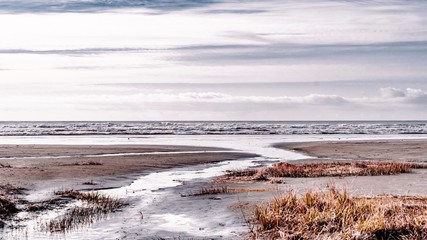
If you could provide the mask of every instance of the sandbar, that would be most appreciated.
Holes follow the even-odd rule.
[[[303,153],[314,158],[308,159],[303,161],[321,161],[330,160],[334,161],[338,160],[357,161],[388,161],[421,162],[427,162],[427,140],[370,140],[368,141],[330,141],[314,142],[292,143],[282,143],[274,145],[275,147],[287,150],[295,151]]]
[[[204,164],[255,156],[255,154],[244,153],[221,148],[183,146],[139,145],[106,145],[102,146],[96,145],[91,146],[61,145],[0,145],[0,184],[9,184],[18,185],[30,189],[36,185],[48,186],[53,181],[60,181],[62,185],[67,182],[73,182],[102,181],[106,179],[113,179],[122,176],[139,175],[143,173],[169,168],[200,164]]]

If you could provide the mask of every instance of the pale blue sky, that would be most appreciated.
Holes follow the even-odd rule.
[[[185,0],[179,1],[67,0],[59,1],[37,0],[22,1],[14,0],[0,0],[0,120],[406,120],[427,120],[427,29],[427,1],[384,0],[376,1],[307,0],[297,1],[199,1]]]

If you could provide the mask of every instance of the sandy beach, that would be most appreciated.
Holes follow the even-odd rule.
[[[294,161],[291,162],[295,164],[347,161],[387,161],[424,163],[427,159],[427,140],[359,140],[355,141],[327,141],[295,143],[283,143],[275,144],[274,147],[303,153],[312,158],[310,158]],[[414,169],[412,173],[408,173],[395,175],[375,176],[324,177],[308,178],[286,178],[286,184],[280,185],[280,189],[284,191],[291,189],[297,192],[301,192],[326,189],[326,186],[331,184],[339,188],[348,190],[351,195],[380,195],[385,194],[408,195],[427,195],[427,169]]]
[[[131,180],[131,176],[162,169],[191,165],[211,163],[227,160],[233,160],[246,157],[251,157],[256,155],[239,152],[233,152],[228,149],[220,148],[177,146],[120,145],[91,146],[59,145],[1,145],[0,150],[0,184],[11,184],[30,189],[45,186],[49,186],[51,181],[60,181],[64,187],[81,183],[89,181],[104,182],[103,187],[107,187],[104,180],[115,178],[120,176],[127,177]]]
[[[142,199],[151,199],[146,203],[133,203],[115,217],[90,226],[92,237],[98,239],[99,230],[107,228],[110,233],[117,224],[122,225],[124,221],[129,222],[116,232],[118,238],[127,237],[133,239],[150,239],[157,236],[164,237],[176,236],[203,239],[208,236],[214,239],[247,239],[249,230],[244,218],[252,216],[253,206],[264,203],[291,190],[298,194],[308,191],[323,191],[331,184],[340,189],[346,189],[351,196],[373,196],[386,194],[427,196],[427,169],[415,169],[412,173],[384,176],[319,177],[311,178],[285,178],[282,184],[274,184],[266,182],[230,183],[219,184],[212,182],[213,178],[185,180],[179,185],[153,191],[144,188],[145,181],[150,181],[152,172],[161,177],[171,177],[161,172],[166,171],[171,174],[173,179],[181,179],[179,168],[186,169],[191,166],[196,167],[192,172],[196,174],[206,168],[205,164],[230,160],[249,159],[258,155],[224,148],[206,147],[147,145],[1,145],[0,150],[0,167],[1,184],[11,184],[28,189],[27,193],[36,192],[51,193],[55,190],[72,188],[77,190],[119,188],[124,187],[140,179],[136,189],[143,188],[141,193],[135,192]],[[425,150],[427,146],[427,140],[359,140],[355,141],[334,141],[291,143],[277,143],[269,147],[306,154],[306,159],[291,161],[297,164],[318,162],[355,161],[374,161],[425,162],[427,154]],[[214,186],[225,186],[230,189],[242,189],[232,193],[210,195],[191,196],[201,190]],[[83,232],[67,236],[73,239],[89,233]],[[134,209],[140,209],[144,214],[144,220],[138,220],[140,214]],[[160,200],[162,192],[168,195],[168,200]],[[86,185],[87,181],[96,185]],[[139,178],[145,175],[149,178]]]
[[[302,160],[299,162],[308,161],[337,161],[341,160],[354,161],[394,161],[417,162],[427,162],[427,141],[421,140],[370,140],[368,141],[331,141],[315,142],[293,143],[285,143],[275,144],[274,146],[282,149],[300,152],[313,157],[315,159]]]

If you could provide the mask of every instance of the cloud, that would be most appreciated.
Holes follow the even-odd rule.
[[[224,35],[259,43],[253,44],[193,45],[162,48],[91,48],[61,49],[47,49],[43,50],[21,49],[0,49],[0,54],[62,55],[69,56],[102,55],[100,54],[138,54],[158,52],[163,54],[163,59],[167,61],[184,62],[192,62],[196,64],[207,65],[221,65],[225,64],[230,65],[251,64],[273,64],[296,63],[300,62],[307,63],[314,61],[329,62],[327,61],[350,60],[364,62],[362,63],[381,61],[381,63],[392,62],[411,62],[417,64],[427,63],[427,55],[423,53],[427,51],[427,41],[403,42],[382,43],[370,44],[301,44],[279,43],[268,43],[268,40],[259,35],[246,32],[228,32]]]
[[[194,107],[200,104],[217,104],[219,108],[227,106],[238,106],[255,104],[260,105],[286,105],[291,106],[302,105],[325,106],[343,106],[350,103],[343,97],[332,95],[324,95],[312,94],[305,96],[298,96],[294,97],[286,96],[273,97],[269,96],[235,96],[218,92],[183,92],[181,93],[157,92],[152,93],[122,94],[91,94],[76,96],[52,96],[48,97],[42,96],[29,96],[26,98],[14,97],[9,97],[2,102],[9,102],[2,107],[13,108],[17,106],[23,107],[30,102],[37,103],[41,106],[47,106],[51,104],[69,106],[73,105],[79,107],[85,107],[92,106],[96,107],[107,106],[121,108],[138,106],[142,104],[149,104],[146,106],[154,106],[159,103],[172,109],[182,104],[193,104]]]
[[[377,63],[403,61],[415,63],[423,62],[427,63],[427,55],[423,53],[427,51],[427,41],[403,41],[371,43],[349,44],[344,43],[328,44],[298,44],[282,42],[270,43],[261,35],[238,32],[229,32],[226,36],[265,43],[251,44],[206,45],[185,46],[175,49],[173,49],[181,53],[180,57],[175,58],[175,60],[182,61],[212,64],[238,64],[254,62],[258,64],[285,63],[295,63],[301,61],[307,63],[310,61],[319,61],[326,62],[331,61],[354,60],[366,63],[367,61]]]
[[[204,11],[204,13],[211,14],[255,14],[267,12],[265,10],[247,9],[216,9],[212,10]]]
[[[20,49],[0,49],[0,54],[24,54],[45,55],[98,55],[102,54],[121,53],[138,53],[158,50],[159,51],[164,49],[135,48],[79,48],[75,49],[50,49],[42,50]]]
[[[420,112],[427,107],[427,93],[421,89],[408,88],[404,89],[390,88],[380,88],[380,95],[369,97],[350,97],[328,94],[312,94],[296,96],[272,96],[228,94],[223,92],[195,91],[156,91],[152,89],[144,91],[138,89],[110,92],[103,88],[95,88],[84,93],[75,91],[45,95],[41,92],[37,94],[29,94],[24,97],[15,95],[10,92],[8,96],[0,95],[0,112],[12,120],[17,113],[29,119],[28,113],[35,114],[32,120],[37,120],[37,115],[42,117],[49,116],[55,116],[53,120],[68,116],[74,118],[77,113],[85,119],[96,119],[101,116],[107,119],[112,114],[118,120],[166,119],[171,120],[200,120],[202,115],[211,117],[203,120],[220,119],[224,120],[237,119],[243,120],[256,119],[295,120],[320,118],[325,119],[361,119],[361,116],[368,116],[364,120],[373,119],[394,119],[411,118],[418,119],[426,114]]]
[[[389,87],[385,88],[381,88],[380,91],[382,97],[387,98],[393,98],[404,97],[406,96],[405,91],[404,91],[400,89]]]
[[[138,102],[162,102],[185,103],[208,103],[231,104],[248,104],[252,103],[263,104],[290,104],[323,105],[327,105],[336,106],[345,104],[349,102],[345,98],[333,95],[324,95],[312,94],[305,96],[292,97],[288,96],[270,97],[272,96],[235,96],[218,92],[186,92],[177,94],[169,93],[158,93],[140,94],[131,96],[132,100],[136,100]]]
[[[407,89],[400,89],[388,87],[386,88],[381,88],[380,91],[382,97],[386,99],[390,99],[408,103],[417,104],[427,105],[427,92],[426,92],[421,89],[405,88]]]
[[[151,1],[143,0],[88,0],[84,1],[78,0],[64,0],[60,1],[42,0],[29,0],[24,2],[13,0],[5,0],[7,1],[0,0],[0,12],[7,13],[46,13],[53,12],[57,13],[66,12],[99,12],[127,8],[145,8],[160,11],[174,11],[204,6],[216,3],[219,1],[211,0],[182,0],[178,1],[162,0],[149,0]]]
[[[242,40],[253,41],[251,42],[269,43],[272,41],[266,38],[261,34],[253,33],[254,32],[236,31],[229,31],[224,34],[222,34],[226,37]]]
[[[18,96],[3,96],[3,103],[9,102],[2,107],[9,107],[13,108],[13,104],[22,105],[26,105],[22,103],[36,102],[43,104],[53,102],[60,104],[79,106],[117,106],[121,108],[125,106],[133,106],[143,104],[165,104],[172,109],[181,104],[193,104],[194,107],[198,104],[216,104],[219,106],[234,105],[239,106],[248,104],[269,105],[285,105],[291,107],[316,106],[327,107],[350,108],[356,106],[392,106],[396,104],[419,105],[427,105],[427,93],[421,89],[406,88],[405,90],[389,87],[380,89],[380,96],[364,97],[349,97],[327,94],[311,94],[299,96],[278,96],[229,94],[221,92],[210,92],[182,91],[159,89],[148,89],[144,92],[139,89],[134,89],[123,91],[116,91],[112,92],[105,89],[100,91],[89,92],[85,94],[69,92],[65,94],[52,95],[48,96],[38,95],[26,96],[26,98]]]

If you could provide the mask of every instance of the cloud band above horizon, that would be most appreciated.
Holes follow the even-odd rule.
[[[111,120],[316,120],[353,119],[362,120],[381,119],[427,119],[423,110],[426,104],[427,52],[427,1],[378,1],[374,2],[352,1],[199,1],[192,0],[174,1],[87,1],[67,0],[63,1],[31,0],[26,5],[14,0],[0,1],[0,20],[3,24],[0,46],[0,114],[4,120]]]

